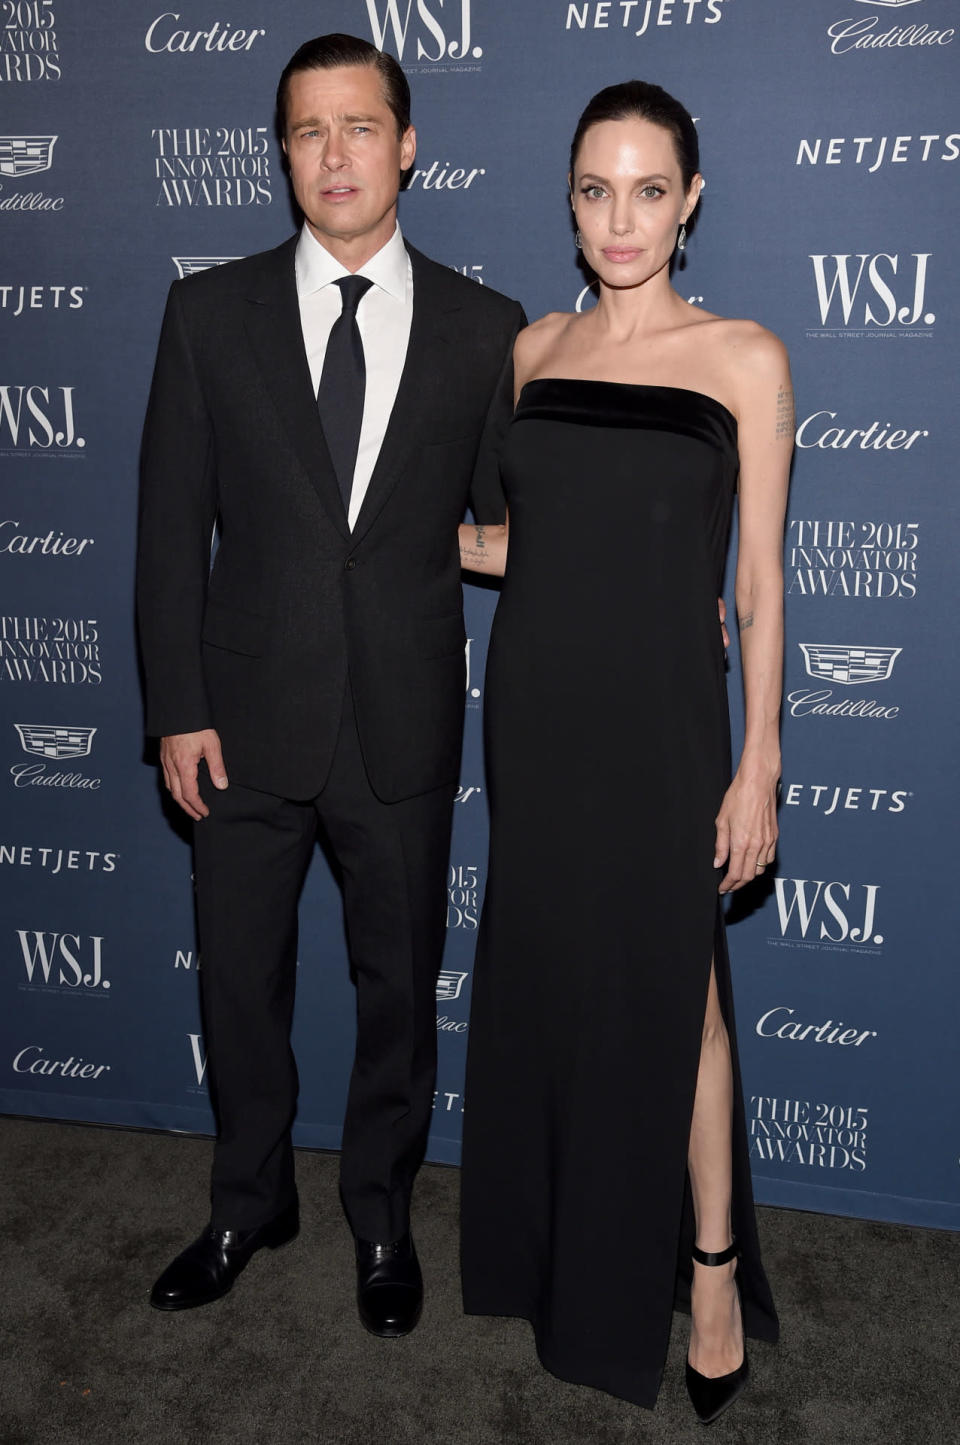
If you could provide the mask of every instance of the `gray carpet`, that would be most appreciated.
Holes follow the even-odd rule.
[[[956,1445],[960,1438],[958,1235],[775,1210],[761,1210],[761,1233],[784,1332],[779,1348],[752,1346],[753,1382],[740,1402],[706,1434],[693,1417],[682,1385],[687,1322],[677,1317],[664,1384],[655,1413],[553,1379],[538,1364],[527,1324],[510,1320],[465,1318],[460,1310],[457,1268],[457,1171],[427,1166],[421,1173],[415,1201],[415,1227],[428,1296],[421,1326],[407,1339],[384,1343],[365,1334],[355,1317],[351,1242],[337,1201],[335,1157],[298,1153],[303,1226],[299,1240],[279,1253],[258,1253],[228,1298],[201,1310],[166,1316],[146,1307],[152,1278],[205,1222],[209,1143],[197,1140],[0,1118],[3,1178],[0,1188],[2,1335],[0,1435],[5,1445],[129,1445],[261,1445],[588,1445],[640,1442],[671,1445],[708,1439],[718,1445]]]

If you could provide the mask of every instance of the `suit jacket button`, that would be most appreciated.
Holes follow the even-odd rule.
[[[357,564],[355,558],[347,559],[344,565],[344,569],[348,571],[355,569]]]

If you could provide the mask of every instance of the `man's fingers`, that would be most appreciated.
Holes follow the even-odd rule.
[[[177,797],[176,794],[172,794],[175,798],[182,810],[194,821],[202,821],[202,815],[194,808],[186,802],[182,796]]]
[[[718,611],[723,643],[725,649],[729,649],[730,645],[730,638],[726,623],[727,610],[723,597],[718,597]]]
[[[195,822],[208,816],[209,809],[202,799],[198,784],[198,768],[201,762],[205,763],[212,781],[219,790],[227,787],[227,779],[219,738],[215,730],[210,729],[197,732],[165,736],[161,739],[160,758],[165,781],[174,800]]]
[[[191,769],[181,767],[179,776],[181,795],[178,800],[183,808],[196,820],[207,816],[209,812],[200,795],[198,785],[197,768],[195,763]]]
[[[198,787],[196,761],[180,761],[172,763],[169,770],[170,788],[171,795],[178,804],[194,821],[198,821],[210,812],[201,798]]]
[[[204,753],[211,781],[219,789],[225,789],[228,785],[228,780],[223,760],[221,747],[217,738],[205,744]]]

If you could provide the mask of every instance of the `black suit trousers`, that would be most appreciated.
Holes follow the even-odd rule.
[[[298,1077],[290,1039],[295,990],[298,896],[319,830],[323,831],[341,870],[349,950],[358,994],[358,1033],[343,1133],[340,1188],[351,1228],[361,1238],[389,1243],[407,1231],[412,1182],[423,1156],[432,1110],[436,1062],[435,990],[445,934],[445,890],[454,790],[452,784],[400,802],[385,804],[373,793],[365,770],[349,688],[331,770],[320,795],[303,803],[232,784],[220,793],[203,777],[201,790],[211,815],[195,825],[195,863],[204,1026],[212,1097],[218,1124],[212,1176],[212,1224],[219,1229],[252,1229],[283,1209],[296,1195],[290,1129],[296,1112]]]

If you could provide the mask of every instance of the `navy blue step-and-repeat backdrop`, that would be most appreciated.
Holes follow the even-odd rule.
[[[440,261],[520,299],[531,316],[595,302],[573,245],[565,187],[566,150],[580,108],[598,87],[634,76],[664,84],[699,120],[706,182],[700,223],[675,278],[685,297],[723,314],[756,317],[790,347],[798,397],[797,455],[786,542],[787,637],[781,830],[777,876],[732,904],[730,936],[756,1192],[764,1203],[960,1228],[956,822],[959,807],[955,574],[960,543],[953,430],[958,351],[955,182],[960,145],[956,0],[263,0],[84,1],[0,0],[0,338],[0,880],[0,1108],[10,1113],[209,1133],[188,840],[144,758],[132,596],[138,439],[166,290],[172,279],[279,243],[295,225],[271,112],[277,75],[297,44],[321,31],[349,30],[396,54],[410,75],[420,152],[400,213],[407,236]],[[473,950],[485,883],[486,805],[481,743],[484,661],[495,592],[467,587],[469,664],[464,762],[449,873],[448,946],[436,995],[440,1063],[430,1158],[458,1161]],[[353,1043],[354,1013],[337,892],[319,853],[303,894],[296,1041],[302,1081],[297,1143],[336,1148]],[[548,871],[528,859],[529,907],[563,911]],[[518,995],[515,1005],[536,1031],[540,1000]],[[732,651],[730,685],[739,726],[739,657]],[[562,775],[531,776],[533,791],[563,788]],[[640,897],[622,900],[629,929]]]

